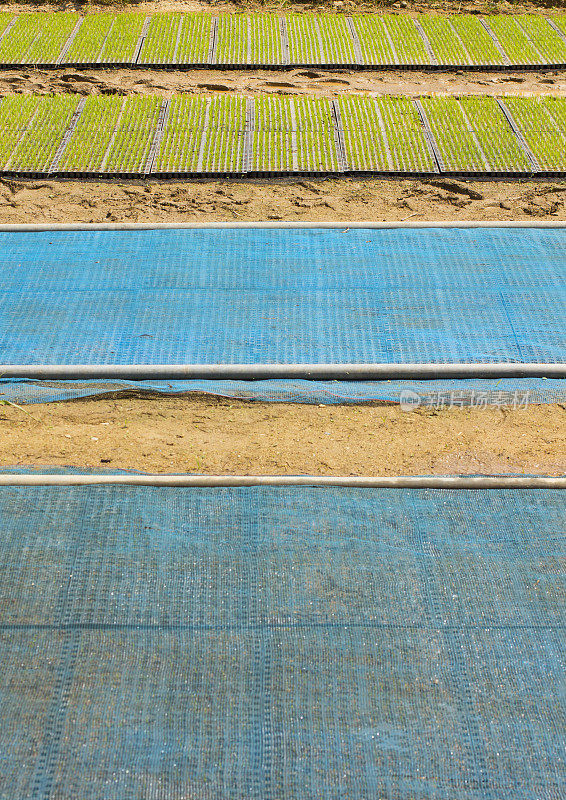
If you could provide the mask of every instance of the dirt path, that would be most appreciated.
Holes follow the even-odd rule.
[[[312,96],[336,97],[342,94],[400,95],[417,96],[430,93],[450,95],[470,94],[475,95],[543,95],[566,96],[566,71],[528,72],[507,75],[496,72],[477,73],[451,72],[364,71],[297,69],[286,71],[252,70],[196,70],[192,71],[125,69],[91,70],[59,69],[49,70],[0,71],[0,96],[14,93],[31,94],[59,93],[141,95],[157,94],[167,97],[179,92],[206,94],[236,92],[242,94],[308,94]]]
[[[0,466],[29,465],[68,465],[161,472],[248,473],[370,474],[521,473],[559,474],[566,472],[566,405],[532,406],[524,410],[477,409],[427,410],[407,413],[394,406],[320,406],[285,404],[267,405],[204,397],[190,398],[154,398],[106,399],[26,406],[25,411],[7,405],[0,408]]]
[[[340,178],[315,180],[207,181],[130,183],[51,181],[10,181],[0,179],[0,223],[14,224],[32,222],[193,222],[283,220],[294,221],[376,221],[479,220],[526,221],[537,220],[566,221],[566,182],[455,181],[438,178],[427,182],[411,180],[360,180]]]

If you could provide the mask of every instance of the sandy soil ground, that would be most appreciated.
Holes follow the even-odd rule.
[[[93,70],[58,69],[52,70],[0,71],[0,96],[19,93],[26,94],[72,93],[84,95],[119,94],[157,94],[167,97],[180,92],[204,94],[235,93],[250,95],[257,94],[308,94],[312,96],[338,97],[342,94],[397,95],[419,96],[424,94],[471,95],[545,95],[566,96],[566,71],[528,72],[507,75],[497,72],[441,72],[365,71],[297,69],[286,71],[252,70],[210,70],[176,71],[135,69]]]
[[[160,472],[246,473],[253,474],[438,474],[517,473],[560,474],[566,472],[566,405],[532,406],[523,410],[480,409],[424,410],[404,412],[395,406],[318,406],[287,404],[268,405],[198,396],[193,398],[120,398],[33,405],[21,408],[5,405],[0,409],[0,465],[68,465]]]
[[[440,221],[445,220],[566,221],[566,182],[456,181],[438,178],[427,181],[336,178],[332,179],[306,180],[287,179],[255,181],[132,182],[16,181],[0,179],[0,223],[17,224],[33,222],[192,222],[277,220],[298,221]]]

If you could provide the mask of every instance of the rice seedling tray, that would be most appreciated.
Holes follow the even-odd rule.
[[[529,173],[532,167],[525,152],[521,147],[496,101],[489,97],[483,98],[424,97],[417,103],[434,142],[438,160],[443,172],[469,175],[480,172],[495,177],[500,177],[515,173]],[[493,139],[497,139],[497,147],[493,145]]]
[[[525,98],[508,96],[498,102],[511,126],[529,154],[537,174],[546,177],[561,177],[566,170],[566,98],[546,96]]]
[[[345,174],[424,177],[439,174],[463,178],[562,177],[566,171],[566,98],[544,97],[383,97],[345,96],[336,99],[266,95],[259,97],[179,95],[164,101],[154,96],[80,96],[62,94],[42,97],[16,95],[0,98],[0,168],[4,174],[69,178],[222,177],[316,176]]]
[[[278,70],[292,68],[371,70],[395,69],[436,71],[449,69],[518,71],[566,68],[566,15],[555,15],[549,18],[539,14],[478,16],[467,14],[447,16],[421,14],[414,18],[391,14],[363,14],[311,13],[278,15],[267,13],[230,13],[171,12],[148,14],[137,12],[92,12],[82,16],[75,12],[35,12],[16,15],[0,11],[0,69],[41,67],[47,69],[63,65],[77,69],[104,67],[171,69],[217,68],[226,69],[264,68]]]

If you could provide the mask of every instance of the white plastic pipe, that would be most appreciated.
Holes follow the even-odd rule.
[[[425,488],[448,489],[566,489],[566,477],[530,476],[414,476],[389,477],[260,475],[253,476],[219,475],[130,475],[124,474],[106,475],[0,474],[0,486],[77,486],[110,485],[201,488],[238,487],[298,487],[303,486],[322,487],[371,488]]]
[[[489,362],[485,363],[386,363],[364,364],[188,364],[132,365],[125,364],[31,365],[0,365],[0,379],[67,380],[100,379],[145,380],[247,380],[286,379],[364,381],[400,379],[423,379],[531,377],[566,378],[566,363],[545,363]]]
[[[476,229],[506,228],[529,229],[566,229],[566,222],[544,221],[519,222],[475,221],[455,221],[379,222],[371,221],[349,222],[255,222],[169,223],[65,223],[49,224],[45,223],[9,224],[0,224],[0,232],[88,231],[166,230],[171,229],[187,230],[228,229],[336,229],[346,231],[352,229]]]

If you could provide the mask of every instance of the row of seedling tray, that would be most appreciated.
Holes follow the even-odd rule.
[[[390,14],[357,14],[350,17],[342,14],[321,13],[287,14],[248,13],[212,15],[205,13],[90,13],[84,17],[72,12],[14,14],[0,11],[0,67],[28,65],[85,67],[96,66],[158,67],[162,68],[271,66],[277,68],[306,65],[324,67],[434,69],[452,67],[507,69],[566,66],[566,14],[545,17],[541,15],[496,15],[484,17],[463,14],[450,16],[423,14],[415,18]]]
[[[566,98],[545,97],[425,97],[420,98],[351,96],[336,99],[266,95],[258,97],[179,95],[167,100],[156,96],[92,96],[86,99],[62,93],[48,97],[12,95],[0,99],[0,172],[5,174],[53,176],[116,177],[304,174],[353,173],[395,174],[510,175],[566,175]]]

